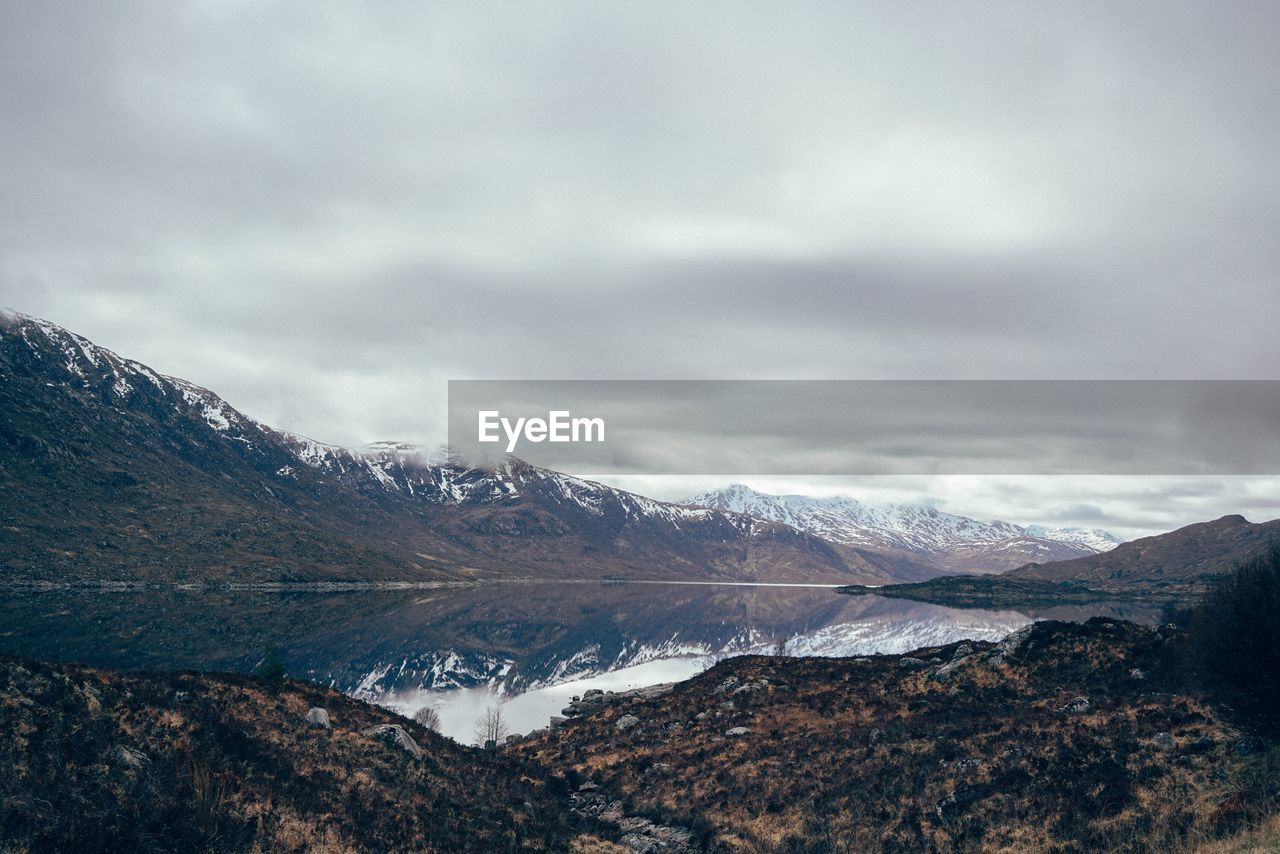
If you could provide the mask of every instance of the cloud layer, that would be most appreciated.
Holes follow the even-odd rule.
[[[211,387],[263,421],[348,445],[388,436],[429,442],[442,436],[448,378],[1271,378],[1279,360],[1280,262],[1280,78],[1273,47],[1280,11],[1270,3],[1080,3],[1048,8],[1013,3],[777,4],[385,4],[234,2],[89,4],[0,0],[0,304],[46,317],[163,370]]]

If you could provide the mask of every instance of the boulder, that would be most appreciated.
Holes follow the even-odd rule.
[[[1176,748],[1176,740],[1167,732],[1160,732],[1155,735],[1153,739],[1153,743],[1158,749],[1165,750],[1172,750]]]
[[[715,694],[723,693],[732,689],[738,685],[741,680],[735,676],[730,676],[723,681],[714,691]]]
[[[1080,714],[1090,711],[1091,704],[1087,697],[1076,697],[1068,702],[1058,709],[1059,712],[1069,714]]]
[[[928,666],[926,662],[922,659],[908,656],[905,656],[899,659],[898,665],[900,669],[908,672],[922,669]]]
[[[422,759],[423,751],[412,737],[400,726],[396,724],[382,724],[363,730],[361,734],[392,746],[398,747],[408,753],[415,759]]]
[[[731,737],[743,736],[748,734],[752,731],[744,726],[735,726],[725,731],[725,735]]]
[[[971,658],[967,656],[963,656],[943,664],[935,669],[931,675],[935,678],[944,680],[949,679],[955,675]]]
[[[305,719],[308,726],[314,729],[325,729],[327,730],[332,728],[330,717],[326,709],[316,707],[312,707],[308,712]]]
[[[137,770],[142,768],[150,763],[149,759],[144,753],[129,747],[122,745],[118,745],[115,750],[115,757],[118,762],[125,767]]]
[[[1035,624],[1033,623],[1011,633],[996,646],[996,653],[1001,657],[1015,656],[1027,648],[1027,644],[1035,628]]]
[[[640,719],[633,715],[628,714],[621,717],[615,723],[615,727],[620,731],[627,731],[640,723]]]

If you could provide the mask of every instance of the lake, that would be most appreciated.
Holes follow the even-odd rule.
[[[132,590],[68,589],[0,594],[0,652],[131,670],[251,670],[269,648],[276,648],[290,675],[314,681],[409,715],[429,704],[441,715],[443,733],[460,741],[473,742],[474,723],[489,705],[499,704],[513,733],[542,727],[574,697],[591,688],[617,691],[687,678],[725,657],[751,653],[827,656],[897,653],[963,639],[997,640],[1037,618],[1084,619],[1097,614],[1153,624],[1159,610],[1129,603],[1015,611],[959,609],[875,596],[845,596],[825,587],[705,584],[524,582],[432,589],[346,591],[318,590]]]

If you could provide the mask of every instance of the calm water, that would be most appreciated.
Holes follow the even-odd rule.
[[[487,706],[500,703],[514,733],[538,728],[585,689],[620,690],[687,678],[724,657],[747,653],[842,656],[900,652],[961,639],[995,640],[1037,618],[1080,619],[1103,614],[1152,624],[1157,610],[1132,605],[1009,611],[963,610],[887,598],[843,596],[827,588],[764,586],[579,583],[512,583],[448,589],[350,592],[152,591],[137,592],[61,591],[0,595],[0,652],[126,669],[250,670],[268,647],[277,647],[291,675],[319,682],[409,715],[428,704],[440,713],[445,734],[470,743],[475,721]]]

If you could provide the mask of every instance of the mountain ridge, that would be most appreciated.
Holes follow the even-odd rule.
[[[118,355],[50,322],[9,311],[0,316],[0,478],[7,487],[0,496],[0,563],[9,579],[213,582],[368,580],[454,581],[519,576],[823,582],[914,580],[934,573],[907,558],[838,546],[780,523],[720,511],[681,507],[508,459],[489,471],[451,461],[433,462],[403,443],[377,442],[362,451],[329,445],[273,428],[242,414],[214,392]]]
[[[822,498],[800,495],[777,495],[761,492],[739,483],[690,497],[681,503],[743,513],[782,522],[836,543],[901,553],[928,563],[945,572],[993,573],[1015,568],[1033,560],[1061,560],[1094,553],[1107,544],[1119,541],[1106,531],[1039,527],[1037,533],[1030,528],[1003,521],[984,522],[922,505],[863,502],[848,496]]]

